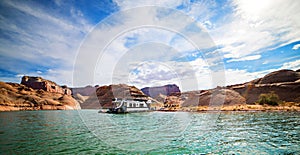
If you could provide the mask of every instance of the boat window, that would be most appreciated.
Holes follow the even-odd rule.
[[[142,103],[141,102],[140,107],[144,107]]]
[[[133,103],[133,107],[136,107],[136,105],[137,104]]]
[[[129,107],[132,107],[132,103],[129,103]]]

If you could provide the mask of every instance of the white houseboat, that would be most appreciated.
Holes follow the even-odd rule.
[[[138,112],[142,112],[149,111],[150,109],[151,100],[139,99],[125,99],[115,98],[114,100],[113,98],[112,105],[113,105],[112,107],[108,109],[107,113],[121,113]]]

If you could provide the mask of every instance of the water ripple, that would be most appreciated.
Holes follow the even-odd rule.
[[[83,110],[79,111],[36,111],[0,112],[0,154],[95,154],[299,154],[300,150],[300,112],[237,112],[221,113],[215,122],[209,122],[211,117],[215,113],[165,113],[161,112],[145,113],[141,113],[122,115],[100,114],[92,110]]]

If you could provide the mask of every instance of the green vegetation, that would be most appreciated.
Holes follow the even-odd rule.
[[[279,105],[280,101],[281,102],[278,95],[274,93],[274,91],[269,92],[271,93],[264,94],[260,94],[258,101],[259,104],[262,105],[266,104],[269,105],[275,106]]]

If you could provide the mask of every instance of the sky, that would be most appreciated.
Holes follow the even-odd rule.
[[[281,69],[300,70],[300,1],[290,0],[234,0],[230,1],[222,0],[151,0],[147,1],[141,0],[130,1],[116,0],[75,1],[49,0],[1,0],[0,6],[0,81],[19,83],[23,75],[39,76],[56,82],[61,85],[67,85],[71,87],[79,87],[89,85],[103,85],[123,83],[135,86],[139,88],[175,83],[184,91],[206,89],[221,86],[242,83],[261,77],[273,71]]]

